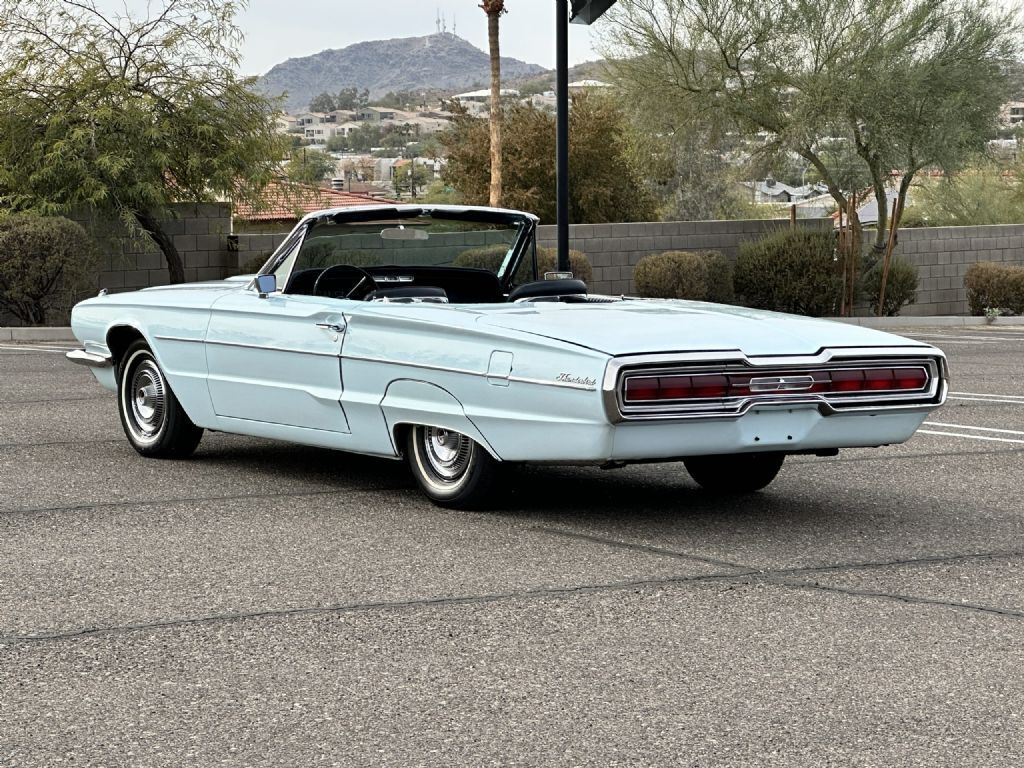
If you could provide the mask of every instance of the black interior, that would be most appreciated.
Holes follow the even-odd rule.
[[[328,280],[319,280],[325,268],[313,268],[296,271],[291,276],[283,292],[294,295],[318,295],[345,296],[358,280],[361,273],[369,273],[376,283],[352,298],[369,300],[378,296],[446,296],[449,302],[462,304],[499,303],[527,298],[569,296],[586,296],[587,285],[579,279],[540,280],[516,287],[507,298],[503,293],[497,276],[489,270],[464,267],[396,266],[372,266],[345,273],[330,274]]]

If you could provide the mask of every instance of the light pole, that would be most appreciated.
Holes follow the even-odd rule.
[[[568,84],[568,22],[590,25],[599,18],[618,0],[555,0],[556,4],[556,96],[557,118],[556,143],[557,213],[557,229],[558,272],[570,271],[569,252],[569,107]],[[569,7],[571,1],[571,15]]]

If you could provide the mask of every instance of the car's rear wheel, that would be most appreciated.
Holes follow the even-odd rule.
[[[707,490],[722,493],[749,493],[763,489],[773,481],[783,465],[785,454],[774,452],[718,455],[691,457],[684,459],[684,464],[691,477],[702,487]]]
[[[144,341],[138,340],[131,345],[122,357],[118,369],[118,397],[120,418],[127,438],[137,452],[144,456],[159,458],[183,458],[189,456],[199,443],[204,431],[193,424],[177,400],[151,350]]]
[[[408,430],[407,455],[413,474],[422,490],[433,502],[445,507],[464,508],[480,506],[486,501],[496,470],[496,462],[481,446],[467,436],[455,431],[437,427],[417,425]]]

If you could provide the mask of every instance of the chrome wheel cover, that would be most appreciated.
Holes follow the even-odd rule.
[[[167,415],[166,400],[166,387],[161,371],[153,359],[147,353],[139,352],[136,357],[142,356],[142,360],[136,364],[133,358],[126,367],[122,382],[121,404],[126,424],[133,438],[141,444],[151,444],[157,440],[165,427]]]
[[[474,443],[470,438],[460,433],[441,428],[431,427],[423,427],[421,441],[427,466],[436,479],[446,484],[456,484],[465,476],[471,465],[474,448]]]

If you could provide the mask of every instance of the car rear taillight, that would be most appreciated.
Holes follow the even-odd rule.
[[[737,397],[813,394],[834,394],[868,392],[914,393],[925,390],[929,383],[929,374],[925,367],[880,367],[803,371],[775,371],[737,374],[649,375],[626,375],[623,394],[625,404],[661,401],[700,400],[718,400]]]

